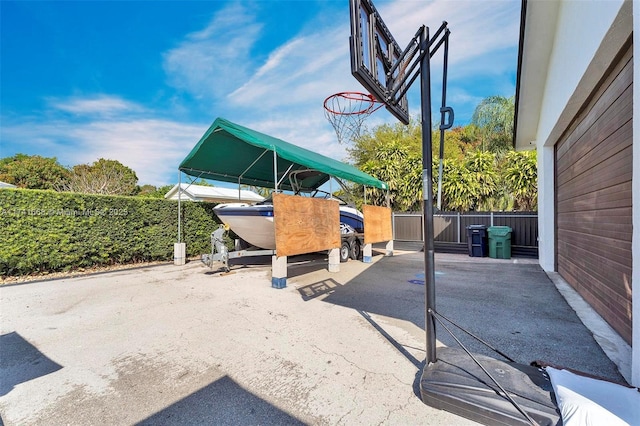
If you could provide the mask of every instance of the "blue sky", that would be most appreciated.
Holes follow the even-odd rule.
[[[136,171],[140,184],[164,185],[177,182],[177,166],[218,116],[340,160],[348,158],[344,146],[338,143],[333,129],[324,117],[322,103],[327,96],[340,91],[364,91],[350,72],[349,45],[349,12],[347,0],[171,1],[1,1],[0,6],[0,158],[20,153],[55,157],[65,166],[92,162],[102,157],[119,161]],[[434,30],[446,19],[451,30],[449,69],[448,104],[454,108],[457,126],[467,124],[476,105],[488,95],[512,96],[515,92],[520,5],[519,0],[422,0],[373,0],[378,10],[402,49],[423,23]],[[416,82],[408,93],[410,115],[415,116],[420,113],[419,86]],[[398,121],[382,108],[367,120],[367,127]],[[434,70],[434,91],[441,76]],[[434,105],[439,106],[440,99],[434,94]]]

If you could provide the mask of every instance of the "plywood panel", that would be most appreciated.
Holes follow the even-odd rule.
[[[364,239],[366,244],[389,241],[393,239],[392,228],[392,212],[390,208],[377,206],[363,205],[364,225],[365,236]]]
[[[337,201],[318,199],[282,194],[274,194],[273,198],[276,239],[276,250],[277,256],[289,256],[327,250],[340,247],[340,225],[339,206]]]

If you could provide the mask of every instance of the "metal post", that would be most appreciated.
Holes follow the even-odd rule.
[[[441,211],[442,205],[441,201],[442,199],[443,162],[445,137],[445,130],[450,127],[445,122],[447,112],[452,110],[446,107],[447,72],[448,70],[448,41],[449,29],[445,30],[443,69],[442,92],[442,99],[440,111],[441,115],[441,121],[439,129],[440,133],[439,160],[438,178],[437,201],[437,209]]]
[[[181,190],[182,192],[181,183],[181,173],[179,170],[178,189],[178,240],[177,238],[178,243],[181,243]]]
[[[435,324],[430,311],[435,310],[435,277],[433,209],[432,190],[432,149],[430,71],[430,55],[428,51],[423,56],[420,64],[421,84],[421,97],[422,145],[423,183],[424,252],[425,286],[425,320],[426,342],[426,364],[436,362],[436,345]],[[421,49],[429,49],[429,29],[425,26],[419,40]]]
[[[277,167],[277,154],[274,148],[273,154],[274,174],[274,193],[277,193],[278,184]]]
[[[392,212],[392,239],[395,239],[396,233],[396,216],[394,212]]]

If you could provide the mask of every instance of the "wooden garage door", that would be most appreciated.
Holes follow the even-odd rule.
[[[627,342],[631,344],[631,287],[632,257],[631,247],[632,227],[632,94],[633,76],[632,50],[629,42],[593,94],[556,146],[556,259],[558,272]]]

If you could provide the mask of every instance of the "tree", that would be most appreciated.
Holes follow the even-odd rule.
[[[481,143],[481,150],[497,153],[512,149],[515,109],[515,96],[507,98],[500,96],[491,96],[482,100],[475,110],[472,117],[472,124],[477,127]]]
[[[360,167],[363,171],[387,183],[389,187],[388,192],[380,189],[370,189],[367,193],[367,201],[380,205],[385,205],[387,195],[392,209],[398,211],[412,211],[419,210],[422,188],[421,158],[414,153],[410,153],[400,143],[392,142],[388,145],[381,146],[374,157]]]
[[[143,185],[136,188],[136,195],[146,197],[157,198],[152,194],[155,194],[157,190],[157,187],[153,185],[147,184]]]
[[[138,179],[134,171],[116,160],[110,160],[101,158],[90,165],[84,164],[74,166],[71,171],[68,181],[64,186],[64,190],[74,192],[115,195],[135,195],[136,193]]]
[[[533,150],[529,151],[512,151],[506,154],[504,162],[505,166],[503,175],[507,189],[514,199],[514,208],[517,210],[530,211],[537,210],[537,199],[538,195],[537,182],[537,151]]]
[[[214,185],[206,180],[201,178],[196,182],[193,184],[195,185],[211,187],[214,187]]]
[[[456,126],[445,132],[444,158],[463,159],[467,153],[475,150],[480,143],[477,137],[477,131],[473,125],[468,125],[466,126]],[[432,158],[439,158],[440,132],[438,129],[432,130]]]
[[[159,187],[153,185],[147,184],[138,187],[136,191],[136,195],[139,196],[149,198],[163,198],[168,191],[173,188],[173,185],[166,185]]]
[[[0,160],[0,181],[15,185],[20,188],[31,189],[55,189],[68,178],[69,172],[66,168],[59,164],[55,157],[48,158],[36,155],[17,154],[11,157],[7,157]]]
[[[472,123],[454,128],[445,133],[442,193],[443,197],[441,209],[462,211],[479,210],[526,210],[535,209],[537,204],[536,167],[535,154],[514,153],[512,146],[514,99],[495,96],[484,99],[475,110]],[[422,150],[421,125],[413,118],[407,126],[397,123],[390,125],[386,124],[365,132],[354,141],[349,153],[356,167],[386,182],[390,188],[388,195],[393,209],[397,211],[421,210],[422,206]],[[432,129],[433,181],[434,194],[438,184],[439,130]],[[378,204],[385,204],[387,191],[368,190],[367,197]],[[357,193],[363,194],[360,188]]]
[[[242,185],[239,187],[243,190],[248,190],[254,192],[258,194],[266,199],[270,198],[273,191],[273,188],[269,188],[250,185]]]
[[[468,170],[464,161],[453,159],[445,159],[443,162],[443,175],[444,177],[442,185],[442,201],[443,199],[442,209],[447,210],[464,212],[472,210],[476,202],[477,197],[481,190],[480,184],[475,175]]]
[[[497,194],[499,186],[499,176],[495,169],[496,155],[489,152],[476,151],[468,153],[465,157],[464,166],[478,185],[472,205],[473,210],[491,210],[491,201]]]
[[[375,159],[380,149],[395,144],[400,145],[407,154],[417,155],[421,155],[421,127],[416,120],[412,119],[408,125],[397,122],[392,125],[385,124],[376,127],[371,131],[366,131],[354,140],[353,147],[347,148],[348,153],[356,165],[361,165],[371,160]]]

